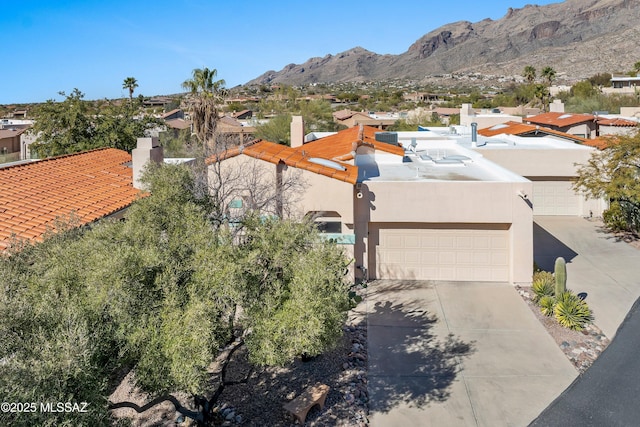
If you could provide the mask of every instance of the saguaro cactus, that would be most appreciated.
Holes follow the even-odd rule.
[[[556,298],[561,297],[562,293],[566,291],[566,279],[567,281],[566,264],[564,258],[558,257],[555,262],[554,277],[555,275],[555,294]]]

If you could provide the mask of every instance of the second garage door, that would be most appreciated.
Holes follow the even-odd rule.
[[[533,211],[534,215],[580,215],[580,210],[581,196],[575,193],[571,187],[572,181],[533,181]]]
[[[382,279],[475,281],[509,281],[509,233],[507,224],[487,224],[477,225],[455,224],[424,224],[372,223],[369,229],[370,271],[375,273],[375,278]]]

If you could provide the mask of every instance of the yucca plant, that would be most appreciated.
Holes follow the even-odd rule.
[[[535,294],[534,298],[534,302],[538,303],[540,299],[545,296],[554,296],[555,282],[554,276],[550,272],[542,271],[538,271],[533,275],[532,286],[532,290]]]
[[[550,316],[554,314],[554,310],[556,303],[556,298],[551,295],[544,295],[539,299],[538,303],[540,307],[542,313],[546,316]]]
[[[557,302],[553,311],[558,322],[564,327],[577,331],[581,331],[587,323],[590,323],[593,319],[591,310],[585,302],[576,295],[569,291],[566,291],[556,298]]]

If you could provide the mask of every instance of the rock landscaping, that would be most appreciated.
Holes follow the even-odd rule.
[[[602,352],[608,346],[610,341],[600,329],[593,323],[586,325],[582,331],[574,331],[561,326],[555,318],[544,316],[541,312],[540,307],[536,305],[533,299],[534,295],[530,287],[517,287],[518,292],[527,303],[538,319],[557,343],[559,347],[575,367],[579,373],[585,372],[593,363]]]

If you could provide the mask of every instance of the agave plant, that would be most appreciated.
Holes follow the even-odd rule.
[[[553,296],[549,295],[544,295],[539,299],[538,303],[540,307],[542,313],[546,316],[550,316],[554,314],[554,309],[556,304],[556,300]]]
[[[586,324],[591,322],[593,318],[591,310],[585,302],[576,295],[569,291],[567,291],[558,296],[553,312],[558,322],[564,327],[578,331],[582,330]]]
[[[554,296],[555,282],[554,276],[550,272],[542,271],[537,271],[533,276],[532,286],[532,290],[535,294],[534,298],[534,302],[539,302],[542,297],[547,296]]]

